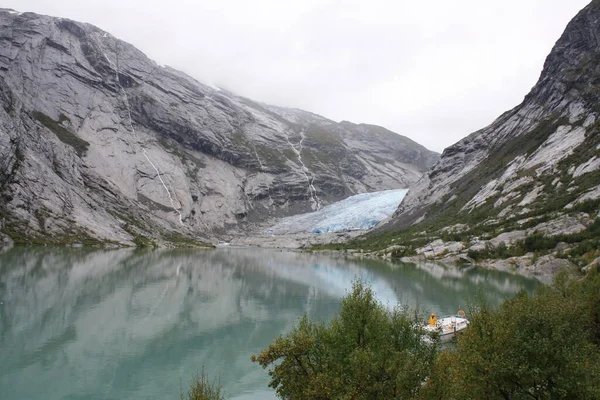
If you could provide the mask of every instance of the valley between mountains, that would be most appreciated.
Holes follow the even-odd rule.
[[[538,82],[519,105],[503,114],[490,125],[470,135],[444,150],[440,160],[413,186],[390,222],[363,239],[344,247],[385,257],[430,258],[456,262],[489,264],[500,268],[526,270],[539,274],[553,274],[565,267],[592,268],[600,263],[600,222],[598,215],[600,196],[600,2],[595,0],[577,14],[567,27],[547,58]]]
[[[246,234],[260,224],[281,217],[319,209],[354,194],[409,187],[439,159],[439,155],[408,139],[379,126],[333,121],[306,111],[266,105],[202,83],[172,68],[158,65],[136,48],[91,25],[60,18],[4,10],[0,12],[0,210],[3,238],[17,243],[146,245],[214,243],[229,237]]]
[[[244,244],[346,251],[376,257],[414,259],[440,259],[448,262],[488,264],[500,268],[525,270],[545,275],[573,265],[584,269],[600,263],[600,222],[598,218],[600,186],[600,1],[593,1],[571,21],[547,58],[538,82],[520,104],[491,123],[444,150],[441,156],[405,137],[375,125],[335,122],[310,112],[264,104],[200,82],[173,68],[157,65],[136,48],[91,25],[70,20],[8,10],[0,10],[0,229],[4,243],[30,244],[155,245],[207,245],[225,241]],[[279,236],[268,229],[286,217],[316,211],[354,195],[391,190],[410,189],[395,212],[370,232],[305,233]]]

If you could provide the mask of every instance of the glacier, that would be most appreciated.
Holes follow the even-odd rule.
[[[317,234],[321,233],[342,232],[371,229],[380,222],[393,214],[407,193],[409,189],[396,189],[355,195],[327,206],[317,211],[284,218],[264,232],[279,235],[287,234],[310,233]]]

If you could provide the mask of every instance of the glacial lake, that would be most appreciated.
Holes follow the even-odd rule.
[[[269,345],[276,336],[289,331],[304,313],[321,320],[328,320],[338,309],[340,300],[356,277],[369,282],[382,302],[391,306],[399,302],[412,305],[418,301],[424,312],[451,313],[483,294],[492,305],[522,290],[531,292],[539,283],[534,279],[493,270],[445,267],[434,264],[408,264],[271,250],[224,248],[213,250],[94,250],[79,248],[17,247],[0,254],[0,397],[4,400],[178,399],[180,387],[186,387],[191,377],[203,368],[214,377],[220,376],[221,383],[231,399],[275,399],[274,393],[268,386],[268,373],[250,360],[250,356]]]

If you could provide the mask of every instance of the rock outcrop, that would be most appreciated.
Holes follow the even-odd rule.
[[[59,243],[108,241],[143,244],[153,240],[176,241],[184,237],[208,238],[232,230],[239,230],[269,218],[313,210],[356,193],[409,187],[438,159],[438,155],[404,137],[377,126],[335,122],[305,111],[265,105],[199,82],[172,68],[157,65],[134,47],[89,24],[3,9],[0,14],[0,213],[2,231],[18,242],[44,242]]]
[[[416,224],[440,227],[452,224],[468,222],[470,227],[489,222],[497,225],[531,216],[548,215],[553,212],[566,212],[585,202],[600,199],[600,121],[600,39],[600,1],[594,0],[571,21],[547,58],[539,81],[520,105],[502,115],[489,126],[470,135],[444,150],[440,161],[421,178],[400,206],[389,229],[404,229]]]
[[[537,274],[552,275],[562,268],[575,266],[584,267],[600,255],[600,56],[600,0],[594,0],[571,21],[547,58],[539,80],[520,105],[502,115],[489,126],[470,135],[444,150],[440,159],[412,188],[388,223],[361,239],[351,244],[377,255],[392,244],[405,248],[399,255],[463,263],[476,262],[502,269],[511,266]]]

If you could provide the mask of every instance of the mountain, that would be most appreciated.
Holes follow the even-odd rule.
[[[405,198],[387,229],[426,233],[420,236],[440,237],[441,233],[460,233],[457,238],[478,249],[483,248],[478,239],[502,238],[485,243],[491,246],[503,242],[508,245],[537,233],[549,236],[568,235],[589,230],[598,209],[600,191],[600,1],[594,0],[571,21],[547,58],[539,80],[520,105],[502,115],[489,126],[470,135],[444,150],[440,160],[422,177]]]
[[[0,230],[18,242],[85,243],[107,242],[146,244],[153,240],[187,241],[191,237],[207,239],[226,232],[239,231],[265,219],[314,210],[357,193],[409,187],[436,161],[439,155],[402,136],[376,126],[346,122],[338,123],[305,111],[266,105],[202,83],[172,68],[158,65],[136,48],[91,25],[70,20],[8,10],[0,10]]]

